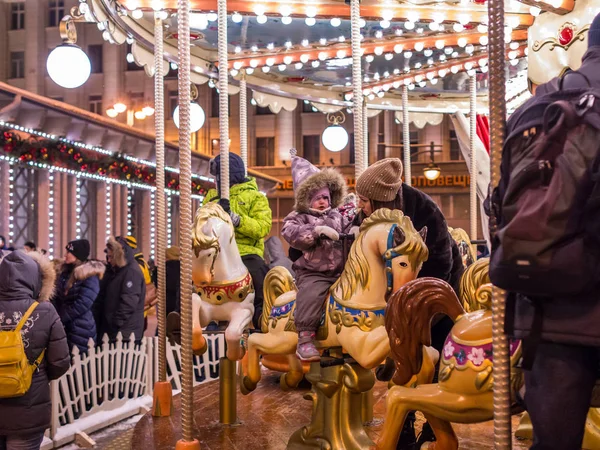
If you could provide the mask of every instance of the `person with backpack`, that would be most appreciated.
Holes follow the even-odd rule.
[[[54,302],[65,329],[70,350],[76,345],[81,353],[87,353],[90,339],[96,342],[96,327],[92,308],[100,290],[100,284],[105,272],[105,266],[102,262],[88,259],[90,254],[90,243],[85,239],[70,241],[66,247],[66,255],[57,282]]]
[[[600,146],[600,14],[592,22],[588,36],[588,47],[581,68],[539,87],[533,97],[516,111],[508,121],[502,159],[500,184],[492,194],[492,212],[498,227],[493,230],[490,278],[494,284],[508,291],[506,318],[506,333],[524,341],[522,366],[525,371],[525,404],[532,421],[534,437],[533,450],[553,449],[573,450],[581,448],[587,415],[600,363]]]
[[[146,284],[146,291],[144,305],[144,331],[147,327],[147,317],[152,307],[156,306],[157,300],[157,293],[156,288],[152,280],[150,268],[144,257],[143,253],[138,251],[137,239],[133,236],[127,236],[126,241],[128,245],[134,252],[134,258],[140,267]]]
[[[144,329],[144,319],[145,279],[138,264],[135,260],[133,250],[123,237],[110,237],[105,250],[108,266],[100,288],[100,292],[94,306],[94,314],[96,321],[98,335],[97,340],[102,343],[103,334],[107,334],[110,341],[114,341],[120,331],[124,341],[128,342],[132,333],[134,334],[136,343],[142,340]]]
[[[39,450],[46,430],[51,425],[51,402],[49,381],[59,379],[70,367],[70,355],[64,328],[54,307],[49,301],[52,295],[56,276],[53,266],[45,257],[35,252],[16,251],[7,255],[0,265],[0,353],[2,361],[0,368],[0,450]]]
[[[229,169],[230,199],[220,199],[220,178],[221,162],[220,155],[210,161],[210,174],[216,178],[217,188],[209,190],[204,199],[203,204],[217,202],[230,216],[235,229],[235,237],[240,255],[252,278],[255,292],[253,323],[255,328],[259,330],[264,300],[263,288],[264,280],[269,269],[264,260],[264,238],[270,234],[272,223],[272,214],[267,197],[258,190],[258,186],[254,177],[247,177],[243,161],[239,155],[229,152]]]

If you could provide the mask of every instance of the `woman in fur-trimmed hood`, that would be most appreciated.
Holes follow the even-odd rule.
[[[92,309],[100,290],[100,284],[105,272],[105,266],[102,262],[88,259],[90,254],[90,244],[86,239],[72,241],[67,245],[65,259],[57,283],[54,302],[66,332],[69,347],[72,351],[73,346],[77,346],[82,353],[87,352],[90,339],[96,344],[96,325]]]
[[[295,210],[284,219],[282,234],[291,247],[303,252],[302,256],[294,262],[293,266],[296,276],[297,291],[295,321],[299,336],[299,343],[297,349],[297,356],[304,361],[317,361],[321,357],[314,344],[315,334],[320,321],[325,297],[329,289],[341,274],[344,265],[342,245],[339,241],[339,234],[347,231],[353,218],[343,215],[339,209],[346,195],[346,185],[343,177],[337,170],[328,168],[320,170],[304,159],[296,156],[294,149],[292,154],[292,177],[296,199]]]
[[[125,342],[129,340],[132,333],[137,343],[142,339],[144,328],[144,305],[146,288],[144,276],[134,257],[134,252],[123,237],[112,237],[107,241],[106,254],[108,265],[105,275],[100,286],[100,292],[94,306],[94,314],[96,321],[98,340],[99,342],[106,333],[110,341],[114,341],[120,331]]]
[[[51,405],[49,381],[57,379],[67,371],[70,365],[70,357],[64,330],[59,317],[53,305],[48,301],[52,296],[56,275],[51,262],[45,257],[36,252],[25,253],[19,250],[8,254],[0,265],[0,330],[13,330],[26,312],[35,301],[40,302],[21,330],[25,352],[30,361],[35,361],[45,349],[43,360],[38,369],[34,371],[31,386],[23,396],[12,398],[0,398],[0,448],[40,448],[44,433],[51,423]]]

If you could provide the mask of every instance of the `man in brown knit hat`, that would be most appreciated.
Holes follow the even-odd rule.
[[[419,273],[419,277],[435,277],[448,282],[458,293],[458,286],[464,267],[457,245],[450,235],[443,213],[428,195],[402,182],[403,167],[402,162],[399,158],[389,158],[378,161],[366,169],[356,181],[356,190],[360,212],[357,217],[354,225],[360,225],[364,219],[380,208],[403,210],[404,215],[410,218],[417,230],[427,227],[426,244],[429,250],[429,257]],[[432,326],[432,346],[441,352],[445,340],[453,325],[452,319],[445,317]],[[407,418],[397,449],[411,449],[415,441],[414,426],[414,414]],[[394,370],[393,361],[389,358],[383,369],[377,373],[380,379],[390,379]],[[419,444],[433,439],[433,434],[426,423]]]

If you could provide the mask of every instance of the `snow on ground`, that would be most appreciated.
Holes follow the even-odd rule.
[[[90,435],[97,445],[93,449],[104,449],[114,440],[120,435],[125,433],[129,430],[133,429],[134,425],[144,416],[140,414],[120,422]],[[60,450],[81,450],[78,446],[73,443],[60,447]]]

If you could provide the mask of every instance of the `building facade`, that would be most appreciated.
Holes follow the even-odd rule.
[[[48,77],[45,65],[49,52],[61,43],[58,27],[61,18],[77,4],[77,0],[27,0],[0,3],[0,81],[107,117],[105,112],[118,102],[125,104],[128,110],[112,119],[148,133],[154,132],[154,117],[137,120],[133,114],[146,106],[153,106],[153,80],[131,60],[128,45],[115,45],[104,41],[101,31],[93,24],[78,24],[78,44],[90,57],[92,69],[91,77],[82,87],[71,90],[61,88]],[[321,142],[321,134],[328,125],[326,115],[316,111],[312,105],[299,101],[294,111],[281,110],[277,115],[256,105],[249,91],[248,120],[249,167],[282,180],[281,188],[269,193],[275,220],[272,234],[278,234],[281,222],[293,205],[293,192],[286,181],[291,179],[288,149],[296,148],[298,153],[317,165],[339,167],[352,185],[354,156],[352,134],[352,116],[347,114],[344,126],[350,134],[349,145],[339,153],[328,152]],[[415,160],[412,171],[417,186],[432,196],[447,217],[450,226],[468,228],[469,193],[467,168],[463,160],[449,117],[445,117],[438,125],[425,125],[422,129],[411,124],[410,140]],[[393,111],[384,111],[369,119],[368,129],[369,163],[388,157],[401,157],[402,129]],[[204,127],[193,135],[192,144],[194,151],[211,157],[219,152],[218,105],[218,91],[206,84],[199,86],[199,102],[207,116]],[[178,133],[172,118],[177,102],[177,71],[171,68],[165,79],[166,139],[177,144]],[[230,97],[230,150],[239,153],[239,94]],[[430,157],[428,151],[431,145],[435,147],[434,159],[442,168],[441,181],[431,184],[418,177]]]

